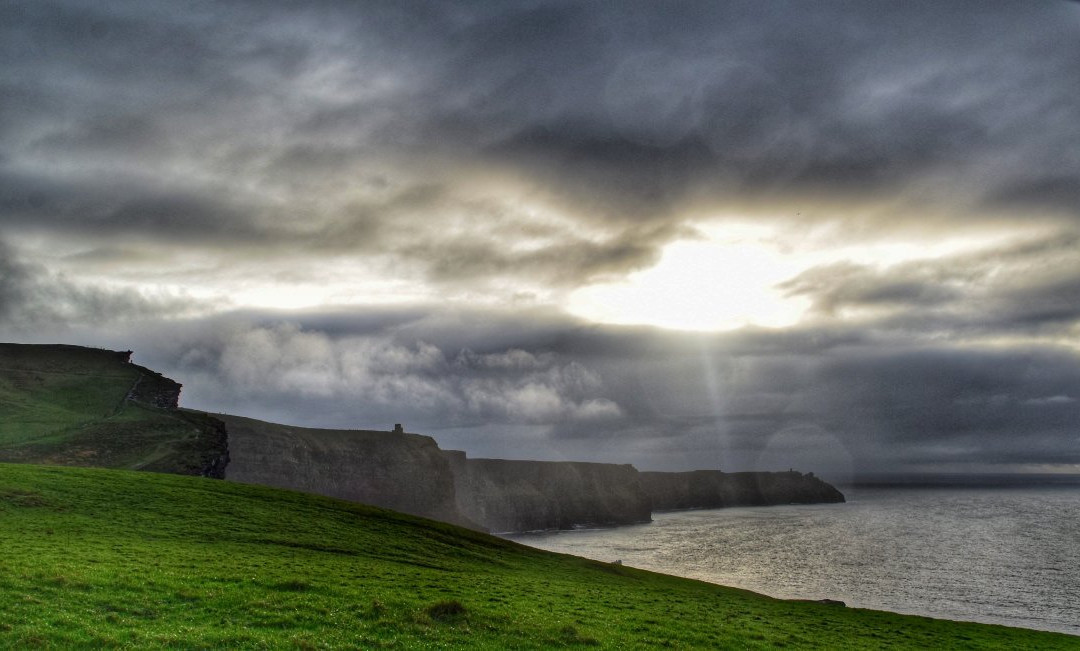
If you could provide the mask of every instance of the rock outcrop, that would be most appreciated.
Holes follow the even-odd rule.
[[[144,367],[136,366],[140,374],[126,396],[126,400],[160,409],[178,409],[179,401],[182,385],[158,373]]]
[[[461,451],[444,451],[453,473],[457,507],[465,516],[493,532],[514,532],[647,522],[651,520],[650,500],[639,484],[638,471],[630,465],[577,462],[551,462],[493,459],[470,459]]]
[[[699,470],[687,472],[640,472],[641,486],[651,499],[653,510],[671,510],[695,508],[720,508],[724,507],[845,502],[843,494],[834,487],[809,473],[805,474],[796,471],[780,472],[743,472],[727,473],[717,470]]]
[[[455,481],[448,462],[432,438],[414,434],[379,431],[314,429],[281,425],[235,416],[215,415],[224,422],[228,433],[229,462],[225,470],[225,479],[239,482],[266,485],[319,494],[368,504],[473,528],[480,528],[461,514],[455,501]]]

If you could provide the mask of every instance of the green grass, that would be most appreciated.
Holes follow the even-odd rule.
[[[138,381],[145,391],[170,382],[149,370],[123,361],[115,352],[73,346],[0,344],[0,461],[6,461],[151,470],[187,474],[199,474],[220,443],[208,416],[156,408],[126,399]]]
[[[125,396],[140,374],[137,366],[121,363],[103,351],[63,346],[33,346],[1,345],[0,353],[0,442],[9,445],[56,437],[61,432],[76,430],[87,423],[112,417],[120,408]]]
[[[1079,648],[1080,638],[995,626],[962,623],[774,599],[739,590],[536,550],[487,535],[357,504],[310,495],[201,478],[109,470],[0,464],[0,647],[355,648],[767,648],[892,649],[915,648]]]

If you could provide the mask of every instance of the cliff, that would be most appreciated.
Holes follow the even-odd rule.
[[[548,462],[494,459],[468,459],[463,451],[445,451],[453,473],[457,507],[464,515],[494,532],[513,532],[550,529],[568,529],[576,526],[625,524],[651,521],[650,499],[640,486],[637,469],[630,465],[577,462]]]
[[[809,473],[805,474],[796,471],[780,472],[745,472],[727,473],[716,470],[699,470],[687,472],[640,472],[641,487],[649,495],[654,510],[666,510],[696,508],[719,508],[724,507],[845,502],[843,494],[834,487]]]
[[[225,470],[225,479],[245,483],[267,485],[336,497],[475,528],[475,524],[461,514],[455,502],[455,482],[448,462],[432,438],[414,434],[359,430],[329,430],[286,426],[235,416],[217,415],[225,424],[228,434],[230,460]]]
[[[433,438],[401,432],[326,430],[286,426],[233,416],[216,416],[177,408],[182,385],[151,370],[131,363],[131,353],[60,345],[0,344],[0,461],[123,468],[205,476],[292,489],[366,503],[429,518],[501,532],[613,525],[650,521],[652,509],[667,509],[843,501],[843,495],[815,477],[798,473],[723,473],[715,470],[684,473],[639,473],[633,466],[582,462],[549,462],[467,458],[464,452],[440,450]]]
[[[65,345],[32,345],[0,343],[0,461],[62,465],[119,468],[218,477],[228,460],[226,434],[221,422],[176,409],[182,385],[150,369],[131,363],[131,351],[116,351]]]

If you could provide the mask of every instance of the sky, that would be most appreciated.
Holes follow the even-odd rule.
[[[183,405],[306,426],[390,429],[395,422],[473,456],[633,463],[641,470],[798,468],[838,479],[871,472],[1080,472],[1080,3],[1061,1],[580,2],[236,1],[217,2],[0,0],[0,340],[58,342],[135,350],[134,360],[184,383]]]

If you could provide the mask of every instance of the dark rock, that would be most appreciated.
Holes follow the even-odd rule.
[[[127,399],[137,403],[161,409],[178,409],[182,385],[160,374],[143,367],[137,367],[142,372],[128,393]]]

